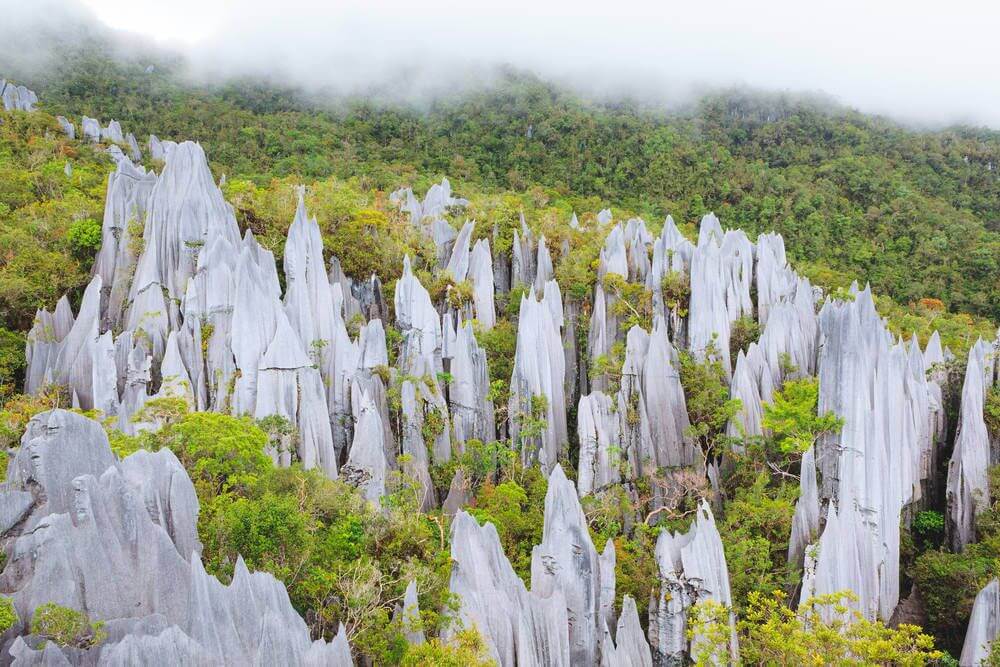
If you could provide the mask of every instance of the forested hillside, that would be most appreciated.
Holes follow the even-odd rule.
[[[668,213],[687,223],[709,211],[752,234],[771,229],[784,235],[791,257],[823,283],[845,286],[853,279],[870,282],[875,290],[904,304],[926,297],[942,300],[948,309],[1000,319],[1000,132],[969,128],[922,132],[807,98],[735,90],[705,97],[684,110],[668,113],[631,100],[597,104],[523,73],[509,72],[493,87],[461,93],[420,108],[358,100],[328,100],[302,91],[250,81],[197,86],[183,82],[179,63],[158,56],[116,61],[100,42],[72,46],[35,86],[53,112],[118,119],[138,136],[197,138],[207,144],[215,171],[266,186],[272,179],[293,176],[301,180],[356,177],[362,186],[389,191],[404,183],[420,190],[446,174],[461,194],[513,192],[528,196],[525,204],[542,203],[583,211],[610,206],[660,221]]]
[[[246,618],[225,610],[250,600],[247,569],[275,576],[289,612],[241,644],[247,659],[331,650],[376,664],[482,664],[528,654],[544,663],[647,664],[675,659],[715,665],[740,653],[745,663],[953,664],[961,652],[975,598],[1000,571],[1000,471],[988,454],[1000,431],[1000,384],[994,363],[1000,299],[1000,133],[966,128],[922,132],[813,99],[744,91],[722,91],[670,112],[635,101],[595,102],[521,72],[424,106],[337,98],[261,82],[191,83],[182,63],[160,54],[122,57],[100,42],[70,45],[44,72],[23,72],[40,99],[37,112],[0,111],[0,470],[11,460],[10,500],[34,499],[0,536],[0,604],[13,596],[0,644],[38,661],[48,640],[79,662],[150,638],[108,619],[164,616],[195,640],[170,646],[219,652],[236,665],[224,635]],[[87,512],[106,517],[115,571],[156,582],[127,540],[156,534],[157,562],[184,574],[159,608],[129,590],[77,613],[53,606],[72,631],[47,628],[38,606],[63,570],[35,565],[30,530],[88,472],[76,522],[56,525],[39,564],[60,545],[79,545]],[[170,511],[136,528],[112,508],[135,499],[86,457],[59,454],[83,442],[93,460],[114,462],[150,510],[169,486]],[[133,166],[125,142],[80,137],[82,116],[118,121],[142,146]],[[65,577],[88,581],[105,563],[83,556]],[[519,632],[482,621],[492,613],[512,618]],[[196,621],[176,613],[189,588]],[[56,116],[69,118],[79,136],[68,138]],[[37,485],[42,464],[62,471]],[[955,482],[949,467],[976,471]]]

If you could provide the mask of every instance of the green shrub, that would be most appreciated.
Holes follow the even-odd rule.
[[[831,411],[817,416],[819,382],[817,378],[810,377],[786,381],[781,389],[775,393],[771,402],[764,404],[763,426],[771,431],[774,443],[782,454],[802,454],[824,433],[839,432],[844,422]]]
[[[50,602],[37,607],[34,611],[31,624],[31,633],[54,642],[61,646],[81,648],[89,648],[100,645],[107,637],[103,621],[91,623],[85,614],[76,610]]]
[[[944,539],[945,521],[943,514],[937,511],[929,510],[918,512],[914,518],[911,526],[911,530],[915,543],[916,548],[921,551],[940,546]]]
[[[67,230],[67,239],[74,254],[80,259],[92,261],[95,254],[100,248],[102,240],[102,231],[100,223],[91,218],[85,218],[74,221]]]
[[[743,316],[733,322],[731,326],[730,339],[730,357],[734,365],[739,351],[746,351],[750,344],[758,341],[762,332],[760,324],[751,316]]]
[[[926,611],[928,621],[925,628],[939,640],[940,646],[956,655],[961,651],[962,642],[975,598],[983,586],[1000,572],[996,558],[979,545],[968,545],[961,555],[935,550],[928,551],[918,557],[913,570],[913,580],[918,589]]]
[[[16,624],[18,619],[12,598],[4,596],[0,596],[0,634],[5,632]]]
[[[490,656],[486,643],[475,627],[457,632],[450,642],[446,643],[436,638],[419,645],[409,645],[400,664],[404,667],[489,667],[496,664]]]
[[[523,470],[522,484],[510,479],[495,485],[488,481],[482,487],[476,497],[474,506],[469,512],[482,524],[492,522],[496,528],[503,548],[515,571],[525,580],[530,580],[532,546],[541,542],[544,519],[544,499],[548,483],[536,467]]]

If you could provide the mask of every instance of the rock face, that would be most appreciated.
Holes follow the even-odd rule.
[[[953,453],[949,464],[947,486],[948,514],[948,531],[953,548],[958,550],[975,540],[975,516],[990,505],[990,495],[986,469],[990,466],[990,442],[984,418],[985,393],[992,383],[995,365],[992,346],[980,339],[970,350],[961,399],[961,410]]]
[[[10,541],[9,558],[0,577],[0,590],[12,595],[19,619],[17,634],[25,632],[35,608],[49,601],[83,611],[92,619],[108,623],[109,640],[90,652],[33,648],[21,635],[2,648],[25,664],[131,664],[132,659],[144,664],[352,664],[341,643],[310,642],[308,628],[292,607],[283,586],[268,573],[250,573],[239,559],[231,585],[224,586],[202,568],[196,529],[198,507],[193,485],[178,460],[168,451],[138,452],[119,462],[114,459],[103,430],[95,421],[58,409],[32,418],[10,469],[10,478],[0,489],[0,505],[25,507],[16,526],[5,526],[2,538]]]
[[[601,564],[589,534],[589,529],[573,484],[567,480],[560,465],[556,465],[550,476],[545,501],[545,517],[542,543],[532,550],[531,593],[549,599],[558,591],[565,602],[568,625],[570,663],[576,665],[593,665],[598,663],[605,622],[601,615]],[[615,596],[612,585],[611,597]]]
[[[481,526],[467,513],[461,511],[455,516],[451,530],[451,546],[452,568],[450,591],[459,596],[460,602],[457,617],[464,627],[476,627],[483,637],[494,660],[504,667],[519,665],[538,665],[569,666],[571,662],[566,600],[558,589],[548,599],[529,593],[503,553],[495,527],[491,523]],[[445,632],[446,639],[453,630]]]
[[[580,399],[577,412],[577,429],[580,448],[577,489],[581,497],[620,481],[620,458],[618,454],[618,418],[614,412],[611,398],[602,392],[595,392]]]
[[[986,661],[990,654],[991,645],[1000,634],[1000,581],[995,578],[984,587],[977,595],[973,607],[959,662],[962,667],[978,666]]]
[[[845,421],[841,432],[822,438],[815,451],[822,482],[819,491],[820,500],[829,501],[826,523],[819,541],[819,558],[810,559],[808,547],[801,599],[851,588],[858,594],[857,609],[870,618],[889,619],[899,599],[899,529],[903,508],[919,499],[934,439],[932,425],[942,407],[934,402],[920,355],[914,355],[902,341],[894,342],[875,310],[870,291],[854,289],[852,302],[827,301],[820,314],[821,341],[819,359],[819,412],[832,411]],[[815,505],[801,511],[812,514]]]
[[[698,641],[698,636],[689,642],[687,636],[687,611],[701,600],[711,599],[728,607],[732,606],[728,572],[721,540],[711,510],[705,502],[701,504],[695,522],[687,534],[662,532],[657,540],[656,555],[660,578],[660,594],[651,601],[649,625],[649,641],[658,664],[682,661]],[[732,632],[730,651],[733,660],[738,659],[735,632],[735,617],[730,613]]]
[[[560,449],[568,440],[565,397],[565,361],[560,333],[562,321],[562,303],[558,286],[553,280],[546,284],[543,298],[539,301],[533,288],[521,299],[514,366],[510,385],[511,393],[509,412],[511,423],[511,435],[515,442],[525,434],[521,449],[523,462],[527,465],[538,463],[544,471],[549,471],[556,463]]]
[[[900,525],[929,494],[945,436],[943,350],[936,334],[925,347],[893,338],[878,315],[870,291],[855,288],[849,301],[828,300],[816,314],[817,291],[789,266],[781,236],[725,230],[714,214],[703,217],[696,245],[685,238],[669,216],[655,239],[640,218],[617,222],[606,209],[583,231],[575,214],[559,245],[531,230],[522,215],[509,252],[495,253],[502,230],[473,242],[474,221],[457,230],[447,221],[465,201],[453,196],[446,179],[420,200],[407,188],[389,196],[435,244],[434,257],[420,265],[406,258],[389,307],[378,276],[346,276],[336,258],[324,258],[320,228],[300,197],[280,262],[248,232],[243,237],[198,145],[149,138],[148,152],[160,174],[135,165],[143,150],[119,125],[85,117],[79,130],[86,141],[109,142],[116,167],[109,177],[100,251],[76,316],[64,297],[51,312],[39,310],[27,342],[27,392],[63,384],[77,408],[99,410],[127,434],[160,427],[132,419],[152,398],[181,398],[191,409],[287,419],[297,431],[296,449],[270,452],[279,465],[301,464],[355,485],[375,506],[383,501],[393,472],[401,468],[421,486],[420,509],[442,508],[452,522],[452,592],[461,596],[460,619],[479,628],[500,665],[563,664],[646,665],[685,661],[693,648],[686,632],[689,609],[706,597],[731,604],[724,554],[711,510],[704,504],[688,533],[662,533],[655,548],[661,583],[651,605],[647,643],[633,600],[627,596],[615,618],[615,545],[597,554],[578,500],[620,483],[633,495],[640,477],[683,468],[719,488],[726,461],[702,452],[690,435],[678,350],[719,359],[741,408],[726,427],[729,436],[764,436],[763,408],[788,379],[819,375],[819,411],[833,411],[845,424],[804,453],[787,559],[804,567],[802,598],[852,588],[866,617],[889,619],[899,599]],[[142,452],[116,462],[99,427],[70,413],[51,412],[34,420],[0,495],[0,529],[13,556],[0,580],[27,620],[35,606],[53,596],[110,622],[111,640],[98,653],[82,655],[39,646],[35,637],[17,637],[2,648],[26,663],[348,664],[346,630],[331,644],[313,644],[278,583],[239,564],[232,585],[224,587],[201,569],[195,524],[198,509],[188,477],[168,452]],[[465,453],[468,441],[507,441],[528,465],[538,465],[549,478],[542,542],[533,551],[530,592],[510,567],[492,525],[480,526],[460,509],[472,500],[467,471],[457,467],[446,497],[431,478],[431,469]],[[957,550],[974,539],[975,515],[988,499],[986,471],[992,457],[982,409],[987,391],[998,380],[994,350],[982,341],[970,351],[957,438],[948,475],[948,535]],[[498,325],[496,295],[523,286],[512,360],[507,421],[493,403],[486,354],[476,337]],[[598,229],[603,236],[593,294],[564,301],[554,271],[570,239]],[[995,585],[982,593],[969,637],[995,636]],[[461,302],[433,297],[416,276],[428,269],[460,286]],[[735,321],[754,317],[762,335],[729,356]],[[573,427],[580,443],[576,486],[563,473]],[[622,372],[588,375],[597,360],[620,359]],[[634,289],[645,290],[649,309],[627,315]],[[406,617],[418,607],[412,584],[398,612]],[[6,84],[3,98],[21,102],[25,93]],[[77,129],[63,118],[59,125],[72,138]],[[420,628],[409,628],[409,641],[422,641]]]
[[[0,98],[6,111],[19,111],[30,112],[34,111],[34,105],[38,103],[38,99],[35,93],[22,85],[17,85],[4,79],[0,79]]]

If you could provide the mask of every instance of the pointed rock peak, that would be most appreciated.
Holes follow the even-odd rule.
[[[311,367],[313,363],[302,349],[300,341],[291,326],[286,315],[279,308],[277,312],[275,332],[259,365],[260,370],[290,370]]]

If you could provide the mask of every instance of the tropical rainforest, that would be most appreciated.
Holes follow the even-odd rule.
[[[575,213],[584,224],[608,207],[616,220],[642,216],[655,236],[669,213],[688,238],[698,238],[697,221],[711,211],[729,228],[781,233],[794,269],[828,294],[847,295],[852,282],[869,285],[892,334],[926,343],[934,330],[953,353],[944,400],[953,442],[966,358],[976,339],[994,340],[1000,318],[1000,132],[977,128],[915,129],[814,98],[749,90],[720,90],[668,111],[637,99],[596,101],[522,71],[504,70],[493,83],[420,104],[374,99],[341,99],[260,80],[191,81],[179,59],[153,52],[125,57],[98,39],[68,46],[44,71],[0,73],[31,86],[41,100],[35,113],[0,113],[0,474],[35,412],[72,403],[57,389],[25,394],[26,340],[39,308],[52,309],[63,294],[78,308],[101,243],[108,174],[115,168],[101,145],[66,139],[54,117],[115,119],[136,136],[199,141],[240,225],[276,256],[278,268],[297,205],[296,186],[305,185],[305,206],[320,226],[324,250],[355,280],[376,274],[390,296],[408,255],[433,300],[467,301],[466,288],[433,270],[435,245],[416,232],[388,194],[404,185],[421,194],[444,176],[469,205],[444,212],[455,229],[475,218],[477,238],[491,237],[494,253],[509,253],[522,220],[549,243],[561,292],[590,314],[605,229],[572,234],[566,224]],[[377,664],[487,664],[490,656],[474,631],[447,642],[439,638],[457,602],[449,592],[451,566],[448,519],[440,509],[421,514],[413,479],[397,470],[382,508],[374,508],[349,484],[295,464],[278,468],[264,452],[294,430],[285,420],[191,411],[181,400],[161,399],[146,403],[143,418],[162,427],[128,436],[108,426],[112,450],[120,457],[141,449],[172,451],[192,477],[201,507],[197,525],[206,570],[227,581],[240,555],[250,569],[274,573],[315,636],[331,638],[343,623],[356,657]],[[816,378],[787,381],[764,408],[765,436],[741,440],[725,428],[737,410],[720,364],[681,352],[679,363],[693,439],[706,451],[728,451],[719,524],[745,660],[760,664],[802,664],[821,655],[838,664],[956,664],[974,598],[1000,570],[1000,505],[978,516],[978,541],[959,552],[946,541],[944,484],[937,484],[901,529],[902,590],[912,595],[902,624],[858,619],[850,632],[817,612],[789,616],[786,602],[801,574],[787,558],[802,454],[841,424],[833,414],[818,414]],[[525,581],[531,577],[533,545],[541,543],[547,481],[537,467],[523,466],[509,442],[468,442],[463,454],[430,470],[434,486],[443,496],[459,468],[470,485],[469,511],[480,523],[492,522],[513,568]],[[662,530],[687,530],[708,482],[680,477],[681,494],[663,511],[638,510],[624,491],[588,496],[582,505],[595,545],[614,544],[618,590],[633,597],[644,620],[658,579],[655,545]],[[497,406],[507,406],[523,287],[498,298],[496,327],[476,332],[489,363],[490,389]],[[603,289],[617,295],[622,321],[652,329],[652,305],[633,284],[604,279]],[[426,644],[414,648],[394,612],[409,581],[417,581]],[[101,639],[86,619],[61,619],[54,612],[47,638],[82,647]],[[614,392],[622,383],[623,344],[617,344],[585,371]],[[733,355],[761,336],[753,319],[734,324]],[[1000,433],[1000,392],[991,391],[984,411],[992,434]],[[694,625],[711,638],[726,610],[709,610]],[[400,414],[399,382],[387,379],[389,412]],[[565,467],[570,477],[579,445],[571,424]],[[990,468],[990,498],[1000,498],[1000,468]],[[387,324],[391,366],[401,333]],[[942,480],[951,451],[942,451],[935,476]],[[843,601],[833,596],[813,603],[834,607]],[[695,661],[718,660],[709,646]],[[425,439],[444,426],[427,421]],[[144,166],[158,171],[163,166],[145,155]],[[683,306],[688,296],[680,285],[674,298]],[[347,323],[353,338],[364,322]]]

